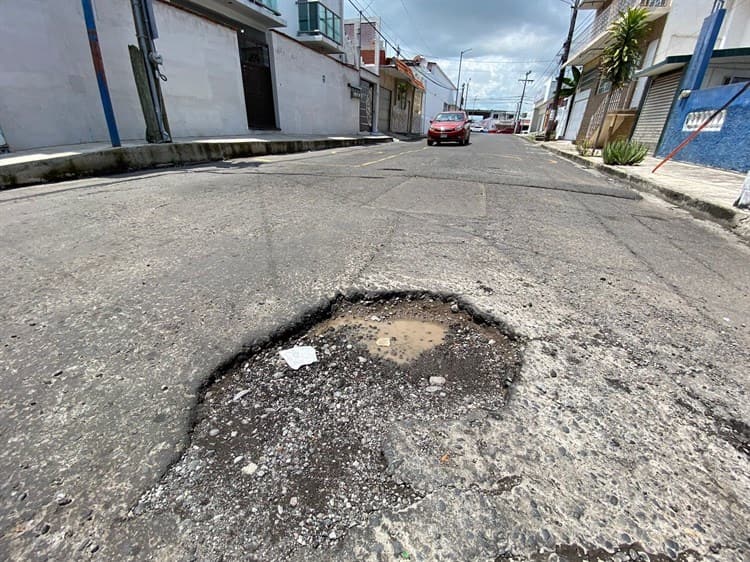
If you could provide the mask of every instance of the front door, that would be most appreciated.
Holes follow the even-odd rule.
[[[361,92],[360,103],[360,131],[372,131],[373,125],[374,85],[366,80],[360,79],[360,88]]]
[[[271,68],[268,47],[262,34],[253,32],[249,28],[238,32],[238,39],[248,126],[251,129],[272,129],[276,127]]]

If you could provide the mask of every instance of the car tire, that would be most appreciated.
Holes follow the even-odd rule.
[[[429,146],[433,146],[434,142],[434,141],[428,139],[427,141],[427,145]]]

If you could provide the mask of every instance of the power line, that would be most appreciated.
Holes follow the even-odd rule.
[[[427,47],[428,51],[432,50],[425,40],[419,29],[419,26],[415,23],[413,18],[404,1],[405,0],[400,0],[402,6],[404,10],[412,24],[424,47]]]
[[[362,18],[368,23],[387,45],[391,47],[397,54],[399,57],[401,52],[400,47],[393,44],[382,32],[379,26],[375,25],[364,13],[360,6],[353,0],[347,0],[359,13]],[[382,27],[383,21],[380,17],[380,23]]]

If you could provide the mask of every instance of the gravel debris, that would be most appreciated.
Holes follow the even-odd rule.
[[[135,513],[170,513],[207,559],[241,560],[256,557],[265,561],[304,560],[308,549],[335,549],[352,528],[366,528],[378,512],[397,512],[416,504],[427,494],[394,477],[383,449],[384,439],[394,424],[427,423],[457,418],[482,409],[496,409],[504,404],[508,382],[513,380],[521,365],[521,345],[492,326],[476,324],[465,311],[453,311],[451,305],[429,298],[399,298],[380,302],[340,303],[330,319],[309,330],[266,347],[216,381],[204,399],[190,447],[157,486],[144,495]],[[312,346],[317,350],[318,362],[292,371],[278,353],[295,346]],[[381,330],[391,330],[385,356],[377,354]],[[405,327],[416,332],[402,336],[392,335]],[[420,321],[430,328],[420,335]],[[438,338],[435,325],[445,332]]]

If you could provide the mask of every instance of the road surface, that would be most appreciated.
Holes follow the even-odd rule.
[[[197,404],[207,382],[233,357],[314,313],[339,294],[387,291],[428,291],[453,296],[492,315],[525,342],[524,363],[501,417],[449,421],[434,427],[435,439],[464,452],[445,468],[410,442],[408,429],[394,425],[391,438],[414,469],[405,476],[425,497],[404,512],[378,512],[367,528],[353,529],[334,552],[298,551],[298,558],[385,560],[407,551],[413,560],[442,560],[579,559],[582,547],[603,555],[621,545],[651,553],[651,560],[698,556],[707,560],[736,561],[750,559],[749,369],[750,363],[750,249],[722,230],[653,198],[643,199],[625,187],[513,137],[475,134],[469,147],[408,143],[252,159],[0,192],[2,283],[0,388],[0,558],[16,560],[58,559],[163,560],[201,559],[201,549],[175,527],[146,525],[132,510],[189,445]]]

